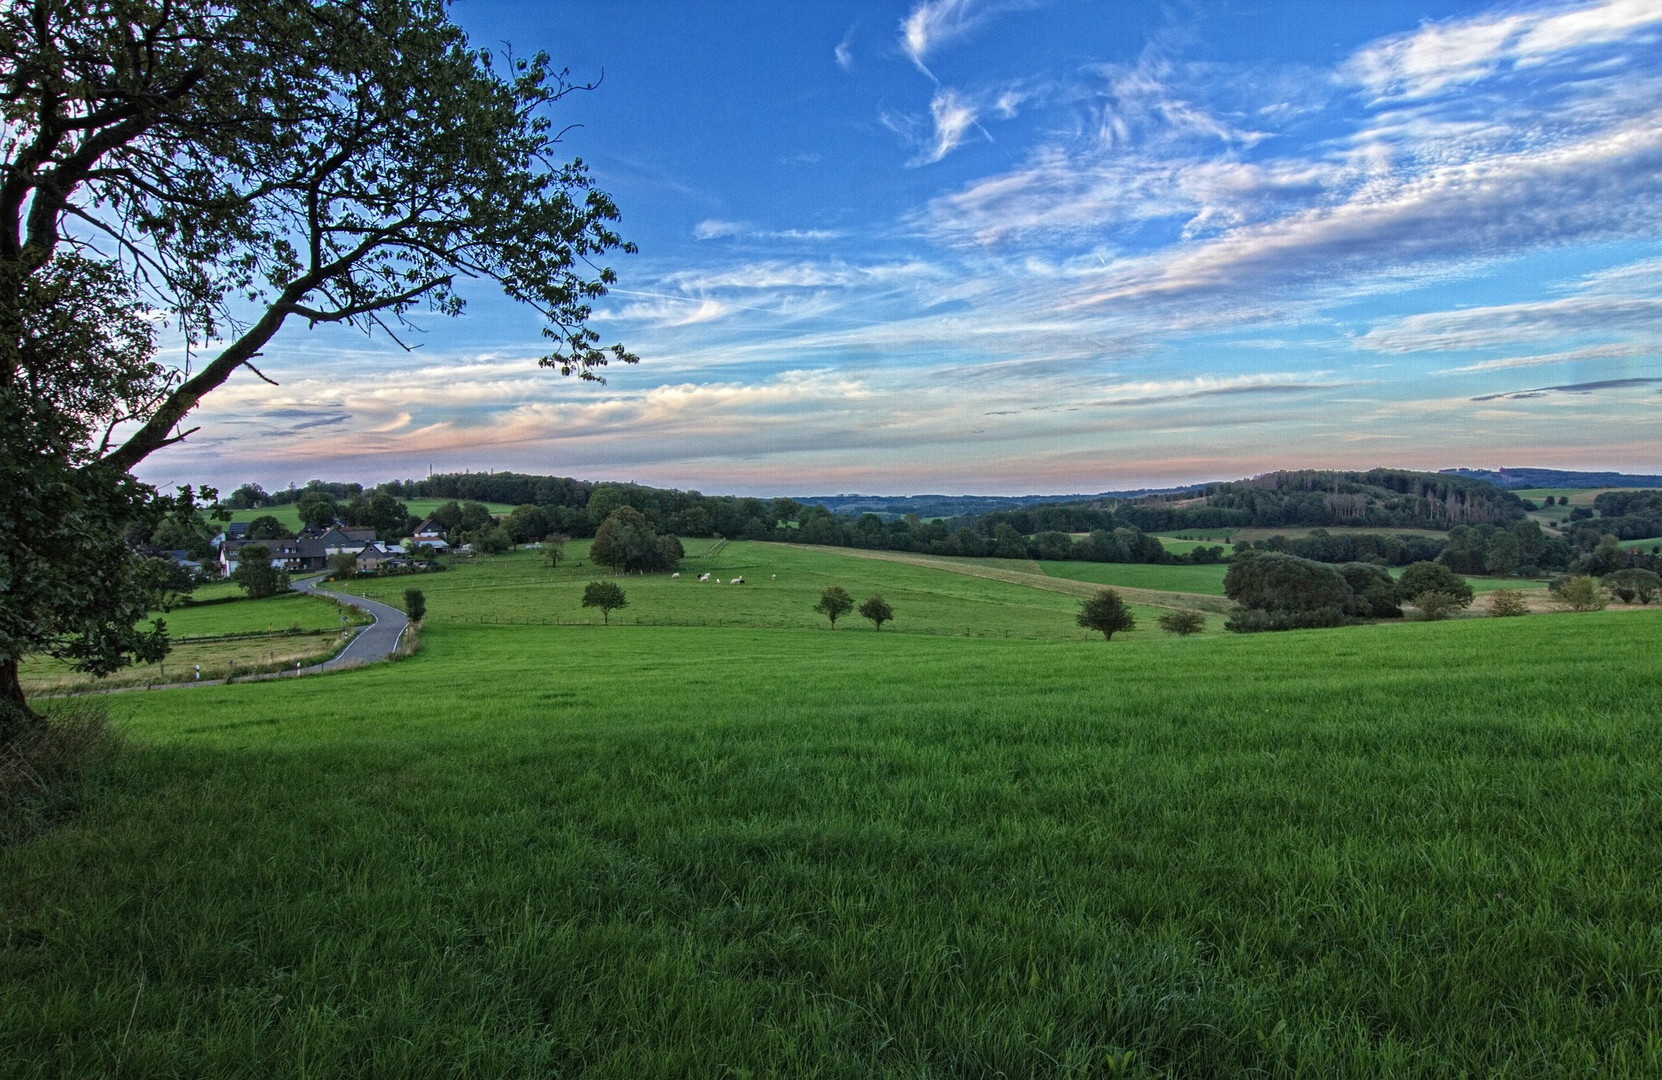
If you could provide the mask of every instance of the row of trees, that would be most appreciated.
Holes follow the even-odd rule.
[[[1422,561],[1408,566],[1397,580],[1385,568],[1369,563],[1326,564],[1281,553],[1245,551],[1233,558],[1224,580],[1225,594],[1241,607],[1226,624],[1226,629],[1243,632],[1336,626],[1359,620],[1402,618],[1402,603],[1413,603],[1424,617],[1439,618],[1470,605],[1474,594],[1469,584],[1441,563]]]

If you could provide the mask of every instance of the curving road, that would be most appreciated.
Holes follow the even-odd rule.
[[[375,619],[375,623],[361,629],[341,652],[331,659],[304,669],[299,673],[320,672],[382,660],[391,655],[410,622],[405,613],[394,607],[362,597],[318,587],[321,579],[313,577],[293,582],[294,590],[333,599],[366,612]]]

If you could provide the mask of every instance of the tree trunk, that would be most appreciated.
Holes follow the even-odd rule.
[[[14,659],[0,660],[0,746],[13,741],[25,731],[38,726],[43,718],[29,708],[18,678],[18,662]]]

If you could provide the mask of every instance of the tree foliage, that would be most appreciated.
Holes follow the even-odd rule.
[[[423,591],[418,588],[406,588],[403,592],[404,605],[406,614],[412,622],[419,622],[425,617],[425,599]]]
[[[1560,584],[1556,592],[1556,599],[1559,606],[1566,610],[1578,612],[1602,610],[1609,605],[1609,597],[1596,579],[1588,575],[1577,575]]]
[[[854,600],[841,586],[829,586],[824,589],[813,610],[827,616],[833,630],[839,617],[854,609]]]
[[[581,603],[584,608],[598,607],[603,611],[603,620],[609,625],[609,611],[627,607],[627,601],[625,591],[615,582],[594,581],[589,583],[585,588]]]
[[[1426,561],[1415,563],[1404,569],[1398,580],[1398,595],[1416,602],[1421,595],[1434,594],[1449,597],[1457,610],[1470,606],[1475,595],[1471,585],[1452,570],[1439,563]]]
[[[1516,590],[1506,589],[1498,589],[1491,592],[1487,598],[1486,607],[1490,617],[1517,617],[1529,614],[1529,606],[1524,594]]]
[[[1649,569],[1628,568],[1608,574],[1601,581],[1606,590],[1625,603],[1651,604],[1662,594],[1662,576]]]
[[[1180,636],[1188,636],[1200,633],[1204,630],[1205,620],[1201,613],[1193,610],[1172,610],[1159,616],[1157,623],[1163,631]]]
[[[1114,632],[1133,630],[1136,624],[1135,617],[1116,590],[1104,589],[1083,601],[1077,621],[1080,626],[1103,633],[1106,641],[1110,641]]]
[[[882,624],[887,621],[891,621],[894,617],[892,606],[880,595],[873,595],[861,604],[859,608],[859,614],[872,622],[876,631],[880,631]]]
[[[596,532],[590,548],[591,557],[599,564],[611,567],[615,572],[664,571],[676,569],[683,555],[682,545],[676,537],[657,534],[646,517],[631,507],[623,506],[611,512]]]
[[[273,565],[270,549],[261,543],[249,543],[237,551],[238,563],[229,578],[243,588],[250,599],[260,599],[275,595],[287,589],[290,583],[289,575],[280,568]]]
[[[278,518],[272,515],[261,515],[250,522],[243,538],[249,540],[262,540],[289,539],[293,537],[292,532],[286,528]]]
[[[255,359],[288,320],[345,324],[401,339],[415,310],[458,314],[464,281],[485,279],[543,314],[549,349],[543,364],[591,379],[609,361],[635,361],[620,345],[604,347],[588,323],[591,303],[616,279],[604,256],[629,247],[613,230],[618,210],[577,161],[561,164],[549,107],[575,87],[544,56],[502,57],[472,47],[437,0],[356,0],[73,4],[62,0],[10,0],[0,5],[0,84],[6,93],[0,197],[0,475],[7,508],[0,523],[0,700],[26,715],[14,667],[24,651],[60,651],[95,670],[154,653],[164,638],[131,630],[144,605],[119,537],[173,508],[127,474],[149,454],[183,437],[181,424],[200,401]],[[153,311],[188,343],[189,366],[167,371],[153,361]]]

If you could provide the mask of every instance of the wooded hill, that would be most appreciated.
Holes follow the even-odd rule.
[[[1483,481],[1451,475],[1384,469],[1361,472],[1301,470],[1266,473],[1246,480],[1208,485],[1191,494],[1149,496],[1131,502],[1106,505],[1125,523],[1147,531],[1227,527],[1354,527],[1447,529],[1457,525],[1503,524],[1522,519],[1527,511],[1519,497]]]

